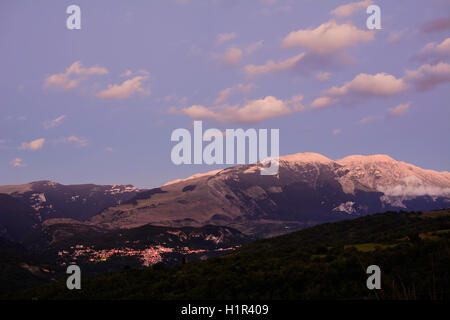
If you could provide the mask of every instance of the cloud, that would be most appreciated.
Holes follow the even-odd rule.
[[[345,17],[349,16],[359,10],[364,9],[371,5],[373,1],[369,0],[364,0],[364,1],[348,3],[349,4],[342,5],[331,11],[331,14],[336,16],[337,17]]]
[[[335,96],[343,96],[352,93],[364,95],[392,95],[400,92],[404,90],[405,86],[402,79],[398,79],[393,76],[389,74],[383,73],[379,73],[374,75],[362,73],[356,76],[352,81],[346,83],[340,87],[333,87],[327,91],[327,94]]]
[[[320,72],[314,76],[316,77],[315,78],[320,81],[325,81],[329,79],[330,75],[330,73],[328,72]]]
[[[71,136],[63,139],[65,140],[62,140],[66,143],[72,143],[77,144],[81,147],[86,147],[88,145],[88,141],[84,139],[75,136]]]
[[[336,102],[337,102],[337,100],[327,96],[322,96],[317,98],[311,103],[311,107],[316,109],[321,108],[327,107]]]
[[[389,108],[387,117],[390,118],[399,117],[405,115],[408,111],[410,107],[411,103],[406,103],[408,104],[402,104],[395,106],[397,107]]]
[[[227,88],[223,90],[222,90],[219,95],[217,99],[216,99],[214,103],[216,104],[220,104],[224,103],[227,99],[232,90],[232,88]]]
[[[11,165],[14,167],[25,167],[27,166],[26,162],[25,164],[21,158],[16,158],[11,161]]]
[[[248,56],[249,55],[253,53],[260,48],[263,44],[264,40],[263,40],[256,42],[249,45],[247,47],[245,50],[245,52]]]
[[[389,36],[387,41],[391,44],[399,42],[403,36],[403,32],[399,31],[392,31]]]
[[[148,96],[151,92],[147,89],[142,88],[142,83],[150,77],[147,75],[140,75],[124,81],[122,84],[118,85],[117,84],[113,85],[108,85],[108,88],[96,94],[97,97],[101,99],[126,99],[137,93]]]
[[[227,88],[223,90],[220,92],[218,97],[214,102],[215,105],[223,104],[228,98],[231,93],[235,91],[238,91],[245,94],[250,92],[254,87],[254,85],[250,83],[250,84],[245,85],[241,83],[233,87]]]
[[[302,111],[306,110],[306,107],[302,102],[304,98],[304,96],[302,95],[295,95],[297,96],[293,96],[288,102],[288,103],[291,107],[293,111]]]
[[[282,46],[285,48],[302,47],[306,47],[312,52],[320,54],[329,54],[342,49],[353,46],[360,42],[367,42],[374,39],[374,32],[372,31],[361,30],[356,27],[350,22],[341,24],[336,23],[333,19],[327,22],[322,24],[314,29],[310,28],[292,32],[283,39]]]
[[[245,72],[248,77],[252,77],[265,74],[289,70],[295,67],[299,61],[306,55],[303,53],[300,54],[282,61],[275,62],[272,60],[267,61],[264,65],[257,66],[255,65],[249,65],[245,66]]]
[[[47,122],[44,125],[45,128],[48,129],[56,126],[60,124],[62,120],[66,118],[66,115],[62,115],[55,119]]]
[[[426,33],[430,33],[439,32],[443,31],[450,30],[450,15],[446,17],[439,18],[429,21],[422,26],[422,31]]]
[[[223,61],[226,66],[234,67],[238,66],[243,56],[243,52],[241,48],[231,47],[233,48],[228,48],[226,52],[223,57]]]
[[[389,96],[397,94],[404,91],[407,88],[402,78],[396,78],[390,74],[380,73],[374,75],[362,73],[357,75],[354,79],[346,83],[340,87],[335,86],[326,91],[324,95],[314,100],[310,107],[315,108],[321,108],[329,106],[339,101],[344,97],[355,98],[366,96]]]
[[[227,33],[219,34],[217,37],[217,42],[216,40],[217,45],[220,45],[235,38],[236,38],[236,36],[235,32],[230,32],[232,33]]]
[[[333,130],[333,135],[338,135],[342,133],[342,129],[337,129]]]
[[[123,72],[120,76],[121,77],[129,77],[134,73],[130,70],[128,68],[127,70]]]
[[[24,142],[21,145],[21,149],[26,150],[37,150],[42,148],[45,142],[45,140],[44,138],[40,138],[32,141],[28,143]]]
[[[372,116],[367,116],[358,121],[359,124],[366,124],[370,122],[374,121],[378,119],[378,117]]]
[[[108,73],[108,70],[106,68],[95,66],[88,68],[83,68],[80,61],[75,61],[72,65],[68,67],[64,73],[54,74],[51,75],[46,78],[44,84],[44,88],[54,87],[59,88],[66,90],[70,90],[76,88],[81,81],[85,79],[86,76],[95,75],[103,75]]]
[[[420,61],[429,61],[433,63],[436,63],[446,59],[450,59],[450,38],[447,38],[440,43],[439,45],[434,42],[429,43],[413,58]]]
[[[209,108],[199,105],[195,105],[181,109],[178,113],[184,114],[196,120],[205,119],[213,119],[220,122],[235,122],[250,123],[263,121],[272,118],[280,117],[291,113],[294,111],[299,111],[298,105],[294,105],[293,102],[300,102],[295,97],[289,101],[283,101],[272,96],[268,96],[262,99],[253,100],[249,101],[242,106],[224,106],[213,108]]]
[[[407,70],[404,77],[406,81],[411,82],[415,86],[417,90],[421,92],[429,90],[442,83],[450,82],[450,64],[442,62],[434,65],[426,64],[422,65],[416,70]]]

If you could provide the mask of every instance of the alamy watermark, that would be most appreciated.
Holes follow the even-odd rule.
[[[172,131],[171,142],[179,142],[172,148],[171,155],[171,160],[175,165],[188,164],[206,164],[210,165],[217,164],[253,164],[259,161],[261,164],[260,175],[274,175],[278,173],[279,165],[279,129],[270,129],[270,155],[268,154],[269,150],[269,133],[268,129],[234,129],[227,129],[223,132],[218,129],[212,128],[203,132],[203,126],[202,121],[194,121],[193,132],[193,137],[188,129],[180,128]],[[204,141],[208,143],[205,147],[203,145]]]

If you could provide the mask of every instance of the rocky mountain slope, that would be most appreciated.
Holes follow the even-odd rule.
[[[207,224],[224,225],[234,227],[245,233],[263,236],[283,233],[315,224],[391,210],[400,211],[430,210],[450,207],[450,173],[422,169],[413,165],[395,160],[385,155],[361,156],[352,156],[337,160],[332,160],[319,154],[311,153],[302,153],[279,158],[279,174],[272,176],[260,176],[261,164],[242,165],[175,181],[158,188],[138,194],[135,198],[121,205],[109,208],[90,219],[89,223],[108,228],[131,228],[150,223],[155,225],[172,226],[199,226]]]
[[[49,181],[40,181],[22,185],[0,186],[0,236],[17,241],[23,241],[34,230],[39,229],[41,223],[47,219],[56,218],[68,218],[81,221],[90,218],[105,208],[117,205],[134,197],[141,191],[133,186],[129,185],[109,185],[103,186],[90,184],[82,185],[64,185]]]

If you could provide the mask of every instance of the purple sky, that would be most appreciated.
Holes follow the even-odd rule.
[[[214,169],[221,166],[191,165],[174,166],[170,159],[172,131],[177,128],[191,128],[193,119],[204,120],[205,128],[280,128],[280,153],[317,152],[334,159],[353,154],[388,154],[394,158],[426,168],[442,171],[450,169],[449,127],[450,113],[450,2],[442,0],[418,1],[333,1],[255,0],[53,1],[9,0],[0,2],[0,184],[15,184],[38,180],[49,179],[64,183],[132,184],[143,187],[157,186],[171,180]],[[366,28],[366,8],[369,2],[381,6],[382,30],[371,31]],[[80,5],[82,13],[82,30],[66,29],[66,7],[72,4]]]

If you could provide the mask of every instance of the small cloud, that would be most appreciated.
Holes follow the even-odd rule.
[[[282,46],[285,48],[302,47],[306,47],[312,52],[320,54],[330,54],[348,47],[354,46],[360,42],[367,42],[374,39],[374,32],[367,30],[361,30],[354,26],[351,22],[340,24],[333,20],[331,20],[313,29],[311,28],[294,31],[289,34],[283,39]]]
[[[343,98],[348,98],[352,99],[370,96],[374,97],[379,96],[389,96],[397,94],[404,91],[406,87],[404,80],[400,78],[398,79],[389,74],[383,73],[379,73],[374,75],[362,73],[357,75],[354,79],[346,83],[340,87],[335,86],[326,91],[324,95],[314,100],[314,101],[311,105],[312,108],[320,108],[329,106],[339,101]]]
[[[220,122],[234,122],[249,123],[258,122],[290,114],[294,110],[290,106],[290,101],[282,101],[272,96],[268,96],[262,99],[252,100],[241,106],[224,106],[213,108],[209,108],[199,105],[194,105],[187,108],[184,108],[179,111],[171,110],[171,113],[179,113],[187,115],[193,119],[213,119]]]
[[[222,90],[219,95],[217,99],[214,102],[214,104],[220,104],[224,103],[227,99],[229,95],[232,90],[232,88],[227,88],[223,90]]]
[[[333,135],[338,135],[342,133],[342,129],[337,129],[333,130]]]
[[[257,66],[255,65],[249,65],[245,66],[245,72],[248,78],[256,76],[275,72],[279,72],[289,70],[294,68],[300,60],[305,56],[304,52],[298,55],[281,61],[275,62],[272,60],[267,61],[264,65]]]
[[[45,128],[47,129],[52,128],[58,125],[62,122],[62,120],[66,118],[66,115],[62,115],[55,119],[47,122],[44,125]]]
[[[400,104],[393,108],[389,108],[388,113],[388,118],[390,118],[399,117],[404,115],[408,112],[411,103],[406,103],[408,104]]]
[[[388,43],[393,44],[399,42],[403,36],[403,32],[398,31],[394,31],[392,32],[391,32],[388,38]]]
[[[228,98],[230,94],[234,91],[238,91],[245,94],[249,93],[254,87],[254,85],[250,83],[250,84],[245,85],[241,83],[233,87],[227,88],[225,89],[220,92],[218,97],[214,102],[215,105],[223,104]]]
[[[45,142],[45,140],[44,138],[40,138],[32,141],[28,143],[24,142],[21,145],[21,149],[26,150],[32,150],[34,151],[42,148]]]
[[[336,102],[337,102],[337,100],[327,96],[322,96],[317,98],[311,103],[311,107],[317,109],[327,107]]]
[[[69,137],[64,139],[63,141],[67,143],[73,143],[77,144],[81,147],[86,147],[88,145],[88,141],[85,139],[80,138],[75,136],[71,136]]]
[[[104,149],[109,152],[114,152],[114,149],[112,147],[108,147]]]
[[[288,104],[292,109],[292,110],[297,112],[306,110],[306,106],[301,102],[303,101],[304,97],[303,95],[297,95],[295,96],[294,96],[287,102]]]
[[[241,60],[243,56],[243,52],[240,48],[233,47],[228,49],[227,50],[223,57],[223,61],[225,65],[231,67],[235,67],[239,65]]]
[[[433,63],[439,62],[450,58],[450,38],[447,38],[440,43],[439,45],[434,42],[429,43],[413,58],[419,61],[429,61]]]
[[[80,82],[88,76],[93,75],[103,75],[108,73],[108,70],[106,68],[95,66],[88,68],[83,68],[83,67],[80,61],[75,61],[72,65],[68,67],[64,73],[54,74],[51,75],[46,78],[44,84],[44,88],[54,87],[59,88],[66,90],[70,90],[76,88]]]
[[[325,81],[329,79],[330,75],[330,73],[328,72],[319,72],[319,73],[315,75],[315,78],[319,81]]]
[[[130,77],[133,73],[132,71],[128,69],[129,70],[124,71],[120,76],[121,77]]]
[[[365,9],[366,8],[372,4],[372,0],[364,0],[364,1],[348,3],[349,4],[342,5],[331,11],[331,14],[341,18],[343,17],[347,17],[359,10]]]
[[[235,38],[236,38],[236,36],[235,32],[230,32],[232,33],[227,33],[219,34],[217,37],[217,42],[216,40],[217,45],[220,45]]]
[[[405,74],[405,80],[411,82],[415,85],[416,89],[421,92],[429,90],[440,84],[450,82],[450,64],[442,62],[434,65],[426,64],[422,65],[416,70],[407,70]]]
[[[252,54],[257,50],[263,45],[264,40],[263,40],[256,42],[249,45],[245,50],[246,54],[248,55]]]
[[[26,162],[25,164],[21,158],[16,158],[11,161],[11,165],[14,167],[25,167],[27,166]]]
[[[366,124],[370,122],[374,121],[378,118],[374,116],[368,116],[366,117],[365,117],[358,121],[359,124]]]
[[[151,91],[142,87],[142,83],[150,77],[147,75],[139,75],[127,80],[125,80],[122,84],[118,85],[117,84],[113,85],[108,85],[108,88],[96,94],[97,97],[101,99],[126,99],[137,93],[142,95],[149,96]]]

